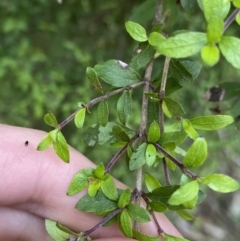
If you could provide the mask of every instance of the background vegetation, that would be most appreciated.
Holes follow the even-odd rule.
[[[0,122],[8,124],[29,127],[50,131],[43,121],[43,117],[48,111],[52,111],[60,122],[76,110],[78,101],[88,101],[99,95],[86,79],[85,72],[87,66],[93,66],[109,59],[119,59],[128,63],[137,46],[133,42],[126,32],[124,26],[125,21],[130,20],[140,23],[147,28],[151,27],[155,9],[155,0],[90,1],[86,0],[69,0],[59,4],[54,0],[29,0],[25,1],[11,0],[0,0]],[[240,193],[226,194],[216,194],[208,190],[208,197],[194,214],[198,218],[192,222],[186,222],[174,217],[169,216],[187,238],[197,241],[205,241],[224,240],[235,241],[239,239],[240,213]],[[212,113],[211,109],[219,105],[222,113],[231,114],[237,118],[240,114],[240,108],[239,97],[231,98],[233,90],[240,95],[240,87],[231,89],[226,89],[226,98],[220,103],[212,103],[202,98],[207,89],[228,81],[239,83],[240,71],[235,69],[223,59],[212,69],[203,65],[203,69],[193,85],[174,94],[174,98],[179,100],[185,109],[187,118],[202,115],[207,115]],[[200,171],[205,175],[211,169],[230,175],[240,181],[240,158],[238,120],[236,124],[217,132],[203,133],[209,144],[209,154],[207,163]],[[196,31],[205,31],[206,25],[201,11],[197,6],[192,15],[185,13],[178,1],[170,0],[164,2],[165,30],[169,32],[180,29],[188,29]],[[83,141],[83,131],[77,130],[73,123],[63,129],[63,133],[70,144],[90,158],[95,163],[107,161],[115,154],[114,149],[87,147]],[[131,185],[131,177],[125,175],[125,167],[121,165],[114,168],[113,173],[116,177]],[[234,35],[239,37],[239,27],[235,22],[227,31],[226,35]],[[87,126],[97,123],[95,108],[93,108],[87,119]],[[139,123],[139,103],[134,103],[135,119],[130,120],[131,125]],[[112,114],[111,119],[115,120],[116,116]],[[115,108],[114,103],[110,108]]]

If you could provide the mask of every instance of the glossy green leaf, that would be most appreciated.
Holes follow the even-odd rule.
[[[189,221],[194,219],[196,218],[185,210],[176,210],[176,213],[184,219]]]
[[[209,131],[216,130],[220,129],[234,122],[234,118],[232,116],[224,115],[213,115],[211,116],[206,116],[196,117],[192,119],[189,119],[193,127],[193,128],[198,129]]]
[[[219,47],[221,51],[221,52],[228,62],[234,66],[235,68],[240,69],[240,47],[239,49],[240,43],[240,39],[235,37],[225,36],[224,35],[221,39],[221,40],[219,43]]]
[[[194,168],[199,167],[203,164],[206,159],[207,155],[207,144],[206,140],[202,137],[199,137],[195,139],[193,143],[189,148],[184,158],[184,159],[183,163],[185,167],[190,168]]]
[[[160,33],[156,32],[151,32],[153,33],[150,33],[148,40],[149,44],[153,46],[157,46],[160,42],[166,39],[166,37]]]
[[[123,65],[123,62],[122,62],[118,60],[110,60],[106,62],[101,64],[96,65],[94,69],[97,73],[97,75],[107,83],[113,86],[118,87],[122,87],[130,85],[135,83],[138,82],[140,78],[137,74],[134,69],[127,65]]]
[[[76,114],[74,118],[74,121],[77,128],[82,128],[82,127],[84,123],[86,111],[86,108],[81,108]]]
[[[157,153],[156,149],[154,145],[150,143],[150,144],[147,145],[146,152],[145,151],[146,164],[151,167],[154,163],[157,155]]]
[[[145,173],[144,176],[144,181],[147,188],[149,192],[152,192],[153,190],[158,188],[162,186],[161,185],[159,181],[154,177],[150,174],[149,173]]]
[[[197,1],[187,0],[181,0],[180,2],[185,12],[189,14],[194,14],[198,9]]]
[[[89,182],[89,176],[90,178],[93,174],[94,170],[93,168],[85,168],[76,173],[72,179],[72,180],[68,188],[67,195],[72,196],[70,195],[75,195],[77,193],[81,191],[87,187]]]
[[[147,33],[146,35],[146,31],[140,24],[130,21],[129,21],[125,23],[125,27],[127,31],[133,39],[139,42],[144,42],[148,40]]]
[[[156,46],[157,51],[166,56],[173,58],[182,58],[189,57],[198,53],[201,49],[207,42],[206,35],[205,33],[195,32],[185,32],[177,35],[161,42],[158,46]]]
[[[163,101],[165,104],[167,108],[170,113],[171,116],[169,117],[173,116],[177,116],[181,115],[180,116],[184,114],[185,113],[180,103],[179,103],[173,99],[169,97],[165,97],[163,100]]]
[[[137,169],[145,164],[145,153],[147,145],[147,143],[143,143],[136,149],[138,150],[134,151],[130,159],[129,164],[129,168],[132,172],[133,171]]]
[[[182,122],[182,126],[185,131],[190,138],[194,140],[199,136],[195,129],[193,128],[191,122],[189,120],[185,119],[183,119]]]
[[[135,204],[131,203],[129,203],[128,207],[127,205],[127,210],[129,215],[131,218],[139,223],[142,223],[151,221],[150,216],[147,210],[146,209],[139,206]]]
[[[146,235],[146,234],[139,232],[135,230],[133,230],[133,236],[136,240],[141,241],[157,241],[159,240],[159,236]]]
[[[90,184],[88,188],[88,195],[92,197],[95,197],[96,194],[100,188],[100,184],[101,185],[99,180],[93,180]]]
[[[233,0],[233,4],[236,8],[240,8],[240,0]]]
[[[106,126],[108,122],[109,110],[107,101],[104,100],[100,102],[98,106],[98,120],[100,125],[105,126]]]
[[[95,177],[101,179],[104,177],[105,171],[105,167],[103,163],[101,163],[98,165],[97,166],[94,171],[95,172],[93,172]]]
[[[67,241],[70,237],[71,235],[70,234],[63,231],[57,227],[57,222],[47,219],[45,219],[45,227],[47,232],[54,241]]]
[[[199,187],[198,184],[197,180],[190,182],[182,186],[173,193],[168,201],[170,205],[177,205],[185,203],[192,200],[193,198],[197,196]]]
[[[86,75],[91,84],[95,87],[94,88],[98,90],[102,93],[103,93],[103,89],[100,83],[96,72],[93,68],[89,67],[87,67],[86,71]]]
[[[218,48],[215,44],[209,44],[205,46],[201,49],[201,57],[202,59],[207,65],[212,66],[216,64],[219,60],[220,56],[220,52]]]
[[[214,0],[208,1],[210,0],[202,0],[202,1],[204,12],[205,19],[206,19],[208,23],[213,17],[218,18],[223,20],[227,15],[230,9],[230,1],[220,0]]]
[[[189,240],[184,238],[180,238],[175,236],[164,233],[162,236],[164,241],[189,241]]]
[[[56,118],[53,113],[50,112],[48,113],[44,116],[44,122],[48,125],[55,128],[58,128],[58,123],[56,119]]]
[[[100,189],[95,196],[96,197],[92,197],[87,194],[80,199],[76,205],[76,208],[81,211],[93,213],[100,215],[101,214],[110,212],[117,208],[117,202],[111,200],[104,195]]]
[[[53,146],[56,153],[64,162],[69,162],[69,151],[67,143],[64,136],[63,135],[59,130],[57,133],[56,141],[53,142]]]
[[[238,190],[240,187],[239,183],[237,181],[230,177],[226,175],[222,174],[211,174],[207,176],[199,179],[200,182],[207,185],[212,189],[215,191],[225,193],[232,192]]]
[[[116,138],[117,140],[125,142],[129,142],[130,139],[126,132],[122,127],[118,125],[114,125],[112,128],[112,133]]]
[[[147,138],[148,142],[152,142],[153,143],[158,141],[160,137],[160,128],[157,122],[155,121],[153,121],[150,125],[148,131]]]
[[[132,108],[131,109],[132,99],[130,91],[124,91],[120,97],[117,103],[117,109],[118,117],[120,121],[123,125],[125,125],[128,119],[131,114]]]
[[[207,38],[210,43],[219,42],[221,37],[223,33],[224,28],[224,24],[223,20],[215,17],[212,17],[208,23],[207,32]]]
[[[181,144],[186,138],[187,136],[188,135],[184,132],[186,131],[176,131],[174,132],[168,132],[162,133],[158,142],[162,146],[167,144],[168,143],[175,143],[177,145]]]
[[[54,140],[53,140],[52,136],[54,135],[57,136],[57,134],[58,130],[54,130],[52,131],[50,132],[52,133],[48,133],[41,141],[38,145],[37,148],[37,150],[42,151],[46,149],[51,145],[52,145]],[[55,137],[54,139],[56,139]]]
[[[111,200],[117,200],[118,198],[118,194],[115,183],[114,182],[112,177],[108,174],[107,173],[101,183],[101,187],[103,194]]]
[[[118,206],[119,208],[123,208],[127,205],[129,204],[131,197],[131,193],[129,188],[128,188],[124,190],[120,196],[118,202]]]
[[[130,66],[135,69],[137,70],[141,68],[146,66],[153,57],[156,51],[154,48],[149,45],[148,45],[142,49],[141,48],[141,52],[134,56],[131,61]]]
[[[132,224],[131,219],[129,215],[127,210],[125,209],[120,213],[118,215],[118,224],[120,229],[126,237],[127,237],[131,238],[133,234],[132,228]]]
[[[150,207],[152,211],[161,212],[163,212],[167,210],[167,206],[163,203],[159,201],[152,201],[150,202],[149,203],[149,207]]]

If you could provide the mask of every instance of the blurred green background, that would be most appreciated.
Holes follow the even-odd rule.
[[[155,9],[155,0],[140,1],[134,0],[111,1],[63,0],[63,4],[59,4],[54,0],[0,0],[0,121],[7,124],[34,128],[47,131],[51,130],[43,123],[43,117],[48,111],[52,111],[60,122],[76,110],[78,101],[87,102],[100,94],[90,84],[86,78],[85,71],[87,66],[92,66],[110,59],[119,59],[129,64],[137,44],[127,34],[124,27],[125,21],[130,20],[138,22],[150,31]],[[183,234],[192,241],[211,241],[220,240],[238,241],[240,236],[240,191],[232,194],[218,194],[206,189],[208,197],[193,213],[198,218],[190,222],[183,221],[174,214],[166,213]],[[185,118],[212,114],[210,108],[216,108],[219,104],[222,114],[231,114],[235,117],[240,115],[239,95],[219,103],[211,103],[202,98],[207,89],[226,81],[239,83],[240,71],[235,69],[222,58],[220,62],[212,68],[204,66],[199,76],[193,85],[174,93],[173,97],[181,102],[186,112]],[[202,175],[212,172],[220,172],[230,175],[240,181],[240,147],[238,121],[233,125],[217,132],[201,133],[207,140],[209,145],[208,163],[198,172]],[[178,0],[164,1],[163,15],[166,21],[164,30],[167,34],[180,29],[188,29],[196,31],[205,31],[206,25],[201,10],[196,6],[193,16],[184,12]],[[76,130],[75,125],[71,123],[62,130],[69,143],[96,163],[102,162],[106,163],[115,154],[118,149],[113,147],[87,147],[82,140],[84,130]],[[133,177],[127,173],[126,165],[118,165],[113,170],[113,175],[129,185],[133,187]],[[133,104],[133,116],[131,120],[134,126],[140,121],[140,95],[136,91],[134,95],[136,100]],[[87,117],[85,127],[97,122],[95,106]],[[239,26],[234,22],[225,34],[240,37]],[[152,172],[162,180],[162,169],[158,168]],[[161,68],[163,60],[160,59],[155,66],[155,72]],[[110,115],[111,121],[117,120],[114,112]],[[116,109],[115,104],[111,104],[111,110]],[[201,62],[199,56],[193,57]]]

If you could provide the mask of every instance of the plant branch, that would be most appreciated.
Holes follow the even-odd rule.
[[[86,104],[83,106],[86,107],[88,109],[94,105],[98,103],[103,100],[108,99],[110,97],[122,92],[126,90],[130,90],[138,87],[146,83],[144,82],[146,81],[142,81],[131,85],[126,86],[110,92],[105,94],[90,101]],[[82,106],[79,108],[66,119],[64,121],[59,124],[58,129],[60,130],[71,121],[73,120],[76,114],[79,110],[83,108]]]
[[[238,9],[235,9],[232,13],[227,19],[224,24],[224,31],[226,31],[229,26],[230,26],[235,19],[237,15],[240,11],[240,8],[236,8]]]
[[[157,2],[155,14],[154,24],[156,24],[161,23],[161,19],[162,11],[163,0],[157,0]]]
[[[113,166],[117,161],[123,154],[126,150],[128,146],[132,144],[139,136],[138,132],[137,134],[134,135],[127,144],[120,149],[110,161],[106,167],[105,172],[109,172]]]

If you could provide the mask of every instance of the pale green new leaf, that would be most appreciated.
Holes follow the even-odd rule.
[[[128,207],[127,205],[127,210],[129,215],[131,218],[139,223],[142,223],[151,221],[148,211],[146,211],[146,209],[139,206],[135,204],[131,203],[129,203]]]
[[[226,175],[222,174],[211,174],[207,176],[199,179],[200,182],[207,185],[212,189],[215,191],[224,193],[233,192],[239,189],[240,187],[239,183],[237,181],[230,177]]]
[[[141,241],[157,241],[159,240],[159,236],[146,235],[146,234],[139,232],[135,230],[133,230],[133,236],[136,240]]]
[[[192,199],[198,195],[199,186],[197,181],[195,180],[194,180],[182,186],[173,193],[168,201],[169,204],[172,205],[179,205],[187,202],[192,200]]]
[[[158,141],[160,137],[160,128],[157,122],[155,121],[153,121],[150,125],[148,131],[147,138],[148,142],[152,142],[153,143]]]
[[[180,103],[179,103],[173,99],[169,97],[165,97],[163,100],[171,116],[169,117],[174,116],[180,116],[184,114],[185,113]]]
[[[85,108],[81,108],[76,114],[74,118],[74,121],[77,128],[82,128],[83,125],[85,120],[86,108],[84,107]]]
[[[220,52],[218,48],[215,44],[209,44],[205,46],[201,49],[201,57],[202,59],[207,65],[212,66],[216,64],[219,60],[220,56]]]
[[[124,190],[120,196],[118,202],[118,206],[119,208],[123,208],[127,205],[129,204],[131,196],[131,193],[129,188],[128,188]]]
[[[220,129],[234,122],[234,118],[232,116],[224,115],[213,115],[211,116],[204,116],[196,117],[192,119],[189,119],[193,127],[193,128],[198,129],[209,131],[216,130]]]
[[[146,31],[140,24],[130,21],[129,21],[125,23],[125,27],[127,31],[133,39],[139,42],[144,42],[148,40],[147,33],[146,35]]]
[[[240,24],[240,13],[238,13],[236,17],[236,19],[235,19],[239,26]]]
[[[185,119],[184,120],[183,118],[182,123],[183,128],[189,137],[194,140],[199,136],[195,129],[193,128],[191,122],[189,120]]]
[[[131,114],[132,108],[131,109],[132,99],[130,91],[126,91],[124,92],[123,92],[119,99],[117,103],[117,111],[120,122],[124,125],[125,125],[128,119]]]
[[[166,38],[166,37],[161,34],[157,32],[153,32],[151,33],[150,34],[148,40],[149,44],[153,46],[155,46],[159,45],[160,42],[167,39]]]
[[[199,137],[195,139],[193,143],[188,150],[184,158],[184,159],[183,163],[185,167],[190,168],[200,167],[204,162],[206,160],[207,154],[207,143],[203,137]]]
[[[240,0],[233,0],[233,4],[236,8],[240,8]]]
[[[112,177],[108,174],[106,174],[104,178],[101,182],[101,187],[103,194],[111,200],[117,200],[118,198],[118,194],[115,183],[114,182]]]
[[[162,186],[161,185],[159,181],[154,177],[150,174],[149,173],[145,173],[144,177],[144,181],[147,188],[149,192],[152,192],[153,190],[158,188]]]
[[[149,143],[147,146],[145,155],[146,159],[146,164],[150,167],[154,164],[157,154],[157,152],[155,146],[153,144]]]
[[[187,239],[181,238],[167,234],[164,233],[162,236],[163,236],[163,240],[166,241],[190,241]]]
[[[94,171],[95,172],[93,172],[95,177],[101,179],[104,177],[105,171],[105,167],[103,163],[101,163],[98,165],[97,166]]]
[[[143,143],[136,149],[138,150],[134,151],[130,159],[129,164],[129,168],[132,172],[133,171],[137,169],[145,164],[145,153],[147,145],[147,143]]]
[[[184,209],[182,210],[176,210],[176,213],[184,219],[187,220],[192,220],[196,218],[185,210]]]
[[[130,217],[127,210],[125,209],[120,213],[118,215],[118,224],[120,229],[126,237],[127,237],[131,238],[133,234],[131,218]]]
[[[207,43],[206,33],[194,32],[185,32],[177,35],[161,42],[158,46],[156,46],[157,51],[166,56],[173,58],[184,58],[189,57],[196,54],[200,52],[201,48]]]
[[[99,180],[93,180],[90,184],[88,188],[88,195],[92,197],[95,197],[96,194],[100,188],[101,184]]]
[[[240,43],[240,39],[235,37],[225,36],[224,35],[221,39],[221,40],[219,43],[219,47],[221,51],[221,52],[228,62],[234,66],[235,68],[240,69],[240,47],[239,49]]]
[[[67,143],[65,138],[61,132],[59,130],[57,133],[56,141],[53,142],[53,146],[56,153],[64,162],[69,162],[69,151]]]
[[[167,210],[167,206],[163,203],[159,201],[151,201],[150,203],[149,201],[149,206],[152,211],[161,212],[163,212]]]
[[[109,110],[107,101],[104,100],[100,102],[98,106],[98,120],[100,125],[105,126],[106,126],[108,122]]]
[[[52,131],[45,136],[38,145],[37,148],[37,150],[42,151],[46,149],[52,144],[53,144],[53,140],[54,141],[52,137],[53,135],[57,136],[57,134],[58,130],[54,130]],[[56,138],[57,137],[53,138],[56,139]]]
[[[216,17],[212,17],[209,22],[208,24],[207,31],[207,38],[210,44],[211,43],[215,43],[219,42],[224,30],[224,24],[223,20]]]
[[[133,68],[132,68],[126,64],[118,60],[110,60],[106,62],[101,64],[96,65],[94,68],[97,73],[97,75],[107,83],[113,86],[118,87],[122,87],[130,85],[138,82],[140,79],[138,75]]]
[[[89,180],[89,176],[90,178],[93,174],[94,169],[92,168],[85,168],[76,173],[73,178],[68,188],[67,195],[74,195],[79,192],[86,188],[88,186]]]
[[[162,133],[158,142],[162,146],[167,144],[168,143],[175,143],[177,145],[181,144],[186,138],[187,136],[188,135],[184,132],[186,131],[175,131],[173,132],[168,132]]]
[[[55,116],[54,117],[53,113],[50,112],[48,113],[44,116],[44,121],[46,124],[55,128],[58,128],[58,123]]]

